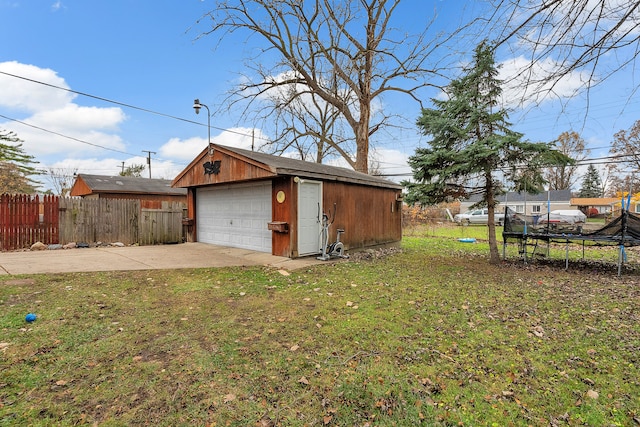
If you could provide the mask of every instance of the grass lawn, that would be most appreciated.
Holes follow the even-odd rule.
[[[616,267],[588,264],[566,270],[546,265],[525,265],[513,260],[494,267],[486,262],[486,243],[464,244],[456,239],[487,231],[485,227],[457,227],[443,231],[415,230],[403,240],[402,251],[378,258],[326,264],[285,275],[268,268],[205,269],[15,276],[0,276],[0,425],[46,426],[96,425],[105,426],[414,426],[637,426],[640,422],[640,276],[634,269],[616,277]],[[39,316],[34,323],[25,323],[24,316],[31,311]]]

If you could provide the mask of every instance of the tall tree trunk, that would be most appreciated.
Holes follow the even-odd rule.
[[[485,174],[485,188],[487,197],[488,219],[488,233],[490,256],[490,264],[496,264],[500,263],[500,256],[497,244],[495,220],[495,187],[491,171],[487,171]]]
[[[368,174],[369,136],[370,108],[369,103],[361,102],[360,105],[360,117],[357,124],[356,135],[356,160],[355,169],[356,171]]]

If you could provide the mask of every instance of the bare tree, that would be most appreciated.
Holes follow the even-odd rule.
[[[637,172],[640,168],[640,120],[638,120],[627,130],[621,130],[614,134],[614,138],[610,149],[610,153],[613,161],[609,166],[612,175],[610,193],[615,194],[619,192],[630,191],[637,192],[640,188],[640,177]]]
[[[581,85],[577,90],[588,89],[626,68],[636,68],[636,58],[640,49],[640,0],[625,1],[614,0],[491,0],[495,11],[492,21],[498,33],[496,45],[509,46],[529,58],[529,65],[521,71],[520,79],[524,78],[527,83],[527,90],[524,96],[535,97],[553,94],[562,79],[574,72],[581,72]],[[606,54],[607,61],[601,61]]]
[[[292,150],[297,153],[299,159],[321,163],[327,158],[338,156],[343,158],[355,169],[355,161],[351,156],[353,141],[346,130],[339,110],[300,84],[290,84],[282,87],[273,88],[266,93],[266,102],[270,107],[258,111],[257,117],[264,121],[273,123],[276,135],[274,139],[264,144],[263,148],[276,154],[280,154]],[[298,94],[305,92],[303,96]]]
[[[640,120],[637,120],[628,131],[621,130],[616,133],[610,149],[610,154],[616,157],[618,161],[616,163],[624,162],[627,166],[631,165],[636,170],[640,170]]]
[[[64,197],[68,195],[73,185],[78,168],[57,168],[49,167],[48,170],[49,180],[53,187],[55,194],[59,195]]]
[[[554,144],[557,151],[576,161],[573,165],[563,164],[553,167],[547,168],[544,172],[544,178],[549,184],[551,190],[558,190],[571,189],[576,183],[578,179],[577,173],[578,167],[575,163],[579,163],[585,160],[591,152],[586,147],[585,142],[576,131],[571,131],[560,134]]]
[[[629,171],[628,173],[618,174],[612,177],[606,194],[609,197],[619,197],[624,194],[628,194],[628,192],[635,193],[640,189],[640,176]]]
[[[240,99],[249,103],[244,112],[250,111],[250,105],[275,88],[293,85],[302,90],[292,92],[284,105],[309,94],[335,109],[348,128],[355,143],[355,154],[338,150],[335,140],[332,146],[359,171],[368,173],[369,138],[389,120],[384,114],[374,123],[372,107],[375,100],[390,92],[404,93],[417,102],[417,108],[422,106],[417,90],[432,85],[433,78],[441,75],[435,59],[444,56],[433,53],[453,35],[439,36],[427,33],[430,25],[426,25],[423,33],[413,36],[393,30],[392,17],[401,0],[217,0],[213,9],[205,16],[211,20],[211,28],[201,36],[216,34],[220,40],[240,30],[261,43],[259,54],[247,61],[247,68],[259,77],[255,82],[251,75],[235,90],[232,105]]]
[[[604,197],[608,197],[609,191],[612,185],[612,181],[613,177],[611,168],[607,165],[599,166],[599,171],[601,178],[601,182],[602,186],[601,189],[601,193]]]

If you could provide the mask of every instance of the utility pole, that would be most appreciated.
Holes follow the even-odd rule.
[[[144,152],[148,153],[147,159],[147,163],[149,171],[149,177],[151,180],[151,154],[156,154],[156,152],[155,152],[144,150],[141,151]]]
[[[122,169],[121,174],[124,175],[125,165],[125,161],[122,161],[122,167],[121,165]]]

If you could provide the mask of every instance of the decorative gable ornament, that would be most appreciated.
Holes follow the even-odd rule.
[[[215,175],[219,174],[221,165],[221,160],[216,160],[212,162],[210,161],[206,162],[203,164],[204,170],[204,174],[208,174],[209,175],[213,174]]]

